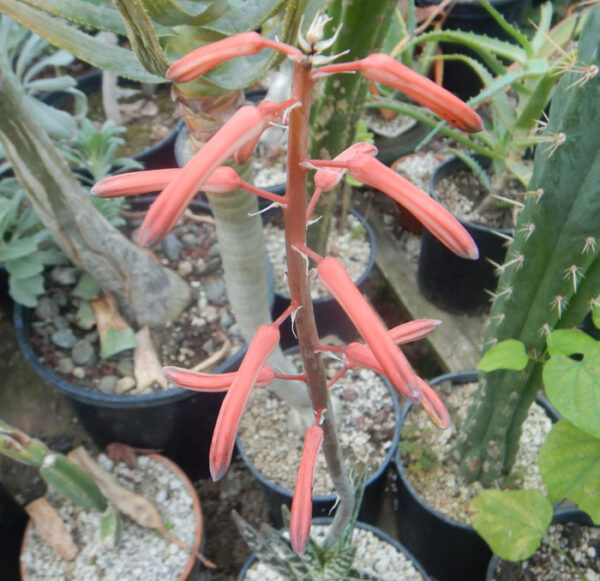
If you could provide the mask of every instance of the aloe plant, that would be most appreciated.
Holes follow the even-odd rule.
[[[600,208],[599,201],[600,166],[598,155],[600,136],[594,121],[600,118],[600,77],[598,73],[600,62],[600,7],[595,7],[588,15],[579,43],[577,60],[555,89],[548,124],[542,137],[560,138],[560,146],[538,145],[527,197],[518,217],[513,241],[509,246],[505,263],[497,266],[500,276],[484,338],[484,347],[491,355],[506,349],[508,338],[521,341],[530,360],[521,371],[489,371],[481,382],[459,440],[458,451],[462,459],[462,471],[471,479],[477,478],[488,485],[511,469],[516,453],[522,423],[541,385],[542,362],[548,346],[547,337],[552,330],[577,326],[594,304],[600,288],[600,263],[597,250],[600,237]],[[582,405],[577,400],[572,406]]]
[[[367,104],[366,107],[385,107],[411,116],[438,132],[451,138],[471,151],[491,160],[491,181],[481,166],[462,150],[449,149],[472,168],[494,195],[501,194],[506,183],[516,180],[526,188],[531,176],[531,163],[525,157],[526,150],[538,144],[559,145],[561,140],[557,136],[544,131],[544,112],[556,91],[556,85],[566,72],[578,70],[573,45],[592,6],[588,4],[571,13],[553,26],[553,5],[548,2],[540,6],[539,18],[534,25],[531,37],[507,22],[486,0],[478,0],[510,38],[508,42],[473,32],[442,30],[425,32],[410,39],[404,46],[405,51],[418,45],[442,42],[462,46],[476,53],[478,58],[456,54],[437,55],[432,58],[461,60],[468,64],[483,81],[483,90],[468,102],[473,108],[487,102],[491,105],[488,118],[484,118],[484,130],[473,137],[464,135],[439,122],[423,110],[413,105],[389,99]],[[488,197],[483,204],[488,205],[492,200]]]

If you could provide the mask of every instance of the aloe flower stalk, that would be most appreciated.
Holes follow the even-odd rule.
[[[320,448],[340,501],[325,543],[329,549],[340,539],[355,514],[355,496],[340,446],[321,352],[341,350],[320,345],[311,298],[307,264],[309,259],[316,261],[319,278],[348,314],[367,344],[352,343],[343,350],[347,363],[334,380],[356,365],[368,367],[389,378],[398,393],[421,404],[436,424],[447,428],[449,418],[445,406],[429,385],[416,375],[397,344],[424,337],[440,323],[430,319],[415,321],[388,331],[348,276],[340,260],[315,254],[306,244],[307,221],[319,195],[332,189],[348,170],[356,178],[401,201],[458,255],[475,258],[478,250],[462,226],[429,197],[372,158],[376,151],[372,144],[358,143],[339,154],[334,160],[308,160],[307,149],[312,90],[321,76],[356,70],[369,79],[399,87],[459,127],[475,131],[480,125],[479,116],[449,93],[402,67],[398,68],[381,54],[342,65],[324,64],[337,57],[324,57],[318,53],[329,44],[321,39],[323,15],[319,15],[300,44],[304,52],[283,43],[265,40],[256,33],[244,33],[199,49],[172,65],[167,75],[183,83],[236,56],[255,54],[264,48],[275,48],[295,62],[291,99],[281,104],[265,102],[257,107],[243,107],[217,132],[183,169],[168,174],[146,172],[100,183],[93,191],[99,195],[163,190],[144,221],[140,238],[145,245],[160,240],[171,229],[192,198],[200,189],[219,191],[235,185],[262,196],[260,189],[239,182],[237,177],[221,165],[232,159],[247,159],[264,129],[276,118],[289,125],[286,194],[277,198],[283,213],[291,305],[274,323],[259,327],[237,372],[212,376],[170,367],[163,370],[169,379],[187,389],[227,391],[217,420],[210,452],[210,472],[215,481],[222,477],[229,465],[240,419],[253,387],[266,385],[275,378],[304,381],[309,393],[317,423],[306,431],[305,444],[292,506],[291,539],[294,550],[303,553],[310,529],[314,467]],[[279,342],[279,325],[292,314],[305,371],[297,375],[280,375],[264,364]],[[307,171],[317,168],[315,193],[307,207],[306,184]]]

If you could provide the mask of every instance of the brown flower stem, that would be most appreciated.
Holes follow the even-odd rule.
[[[311,99],[312,81],[310,77],[310,66],[305,62],[295,65],[292,95],[301,104],[290,112],[288,147],[288,174],[286,188],[287,207],[283,209],[285,227],[288,279],[292,302],[301,306],[296,315],[296,329],[308,387],[314,411],[327,410],[323,417],[323,449],[328,469],[340,501],[327,541],[327,546],[332,546],[338,540],[351,519],[354,508],[354,491],[345,467],[336,431],[334,414],[330,404],[325,370],[319,351],[320,345],[314,315],[307,269],[307,258],[295,249],[306,245],[306,170],[301,164],[307,157],[308,131]]]

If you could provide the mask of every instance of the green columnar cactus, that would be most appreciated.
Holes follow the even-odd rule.
[[[485,351],[501,340],[517,339],[523,342],[532,361],[521,371],[499,370],[486,374],[480,384],[457,447],[463,472],[469,479],[479,479],[486,486],[509,471],[514,461],[522,424],[541,384],[541,360],[546,348],[546,337],[552,329],[570,327],[580,323],[600,289],[600,257],[597,252],[600,238],[600,77],[597,72],[600,59],[600,7],[596,7],[589,16],[580,40],[578,60],[560,82],[555,93],[545,134],[549,142],[538,145],[528,193],[516,225],[514,239],[508,250],[506,262],[498,268],[500,277],[484,339]]]

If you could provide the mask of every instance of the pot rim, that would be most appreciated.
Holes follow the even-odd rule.
[[[439,198],[435,193],[437,181],[457,171],[466,170],[471,171],[461,159],[455,156],[451,156],[439,165],[434,171],[431,177],[429,187],[429,192],[430,196],[450,212],[463,226],[478,231],[496,235],[499,233],[505,236],[512,236],[514,229],[506,228],[497,228],[488,226],[484,224],[463,219],[455,215]],[[485,169],[491,165],[491,160],[483,155],[476,154],[469,155]]]
[[[194,514],[196,523],[192,547],[195,553],[201,552],[205,542],[202,510],[199,498],[191,481],[180,467],[171,460],[166,457],[155,453],[146,455],[153,460],[166,466],[184,485],[193,502],[192,511]],[[196,563],[197,559],[194,554],[190,554],[189,558],[183,571],[178,577],[178,581],[186,581],[189,577]],[[20,558],[25,550],[26,541],[30,529],[33,525],[32,519],[28,519],[22,538],[20,553]],[[27,581],[26,571],[21,557],[19,563],[20,574],[23,581]]]
[[[373,525],[360,521],[356,521],[354,527],[371,532],[385,542],[393,546],[407,557],[413,566],[422,577],[424,581],[429,581],[430,578],[421,564],[407,548],[399,541],[381,529]],[[237,581],[244,581],[246,573],[253,564],[260,559],[256,556],[253,552],[238,575]],[[325,525],[329,524],[333,521],[333,517],[317,517],[312,519],[311,525]],[[286,529],[280,529],[281,533]]]

